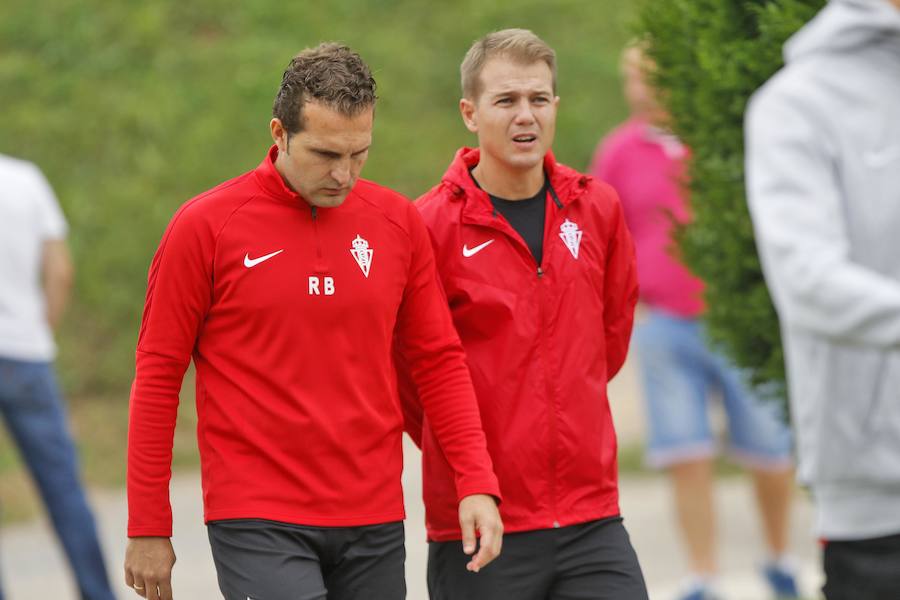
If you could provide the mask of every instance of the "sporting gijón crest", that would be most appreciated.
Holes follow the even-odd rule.
[[[580,244],[582,237],[582,233],[577,224],[566,218],[564,222],[560,227],[561,232],[559,235],[571,253],[574,259],[578,259]]]
[[[369,248],[369,243],[358,234],[352,242],[352,247],[350,251],[365,277],[368,278],[373,258],[374,249]]]

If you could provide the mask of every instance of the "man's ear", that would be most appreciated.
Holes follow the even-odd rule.
[[[279,118],[274,118],[270,120],[270,130],[272,138],[278,149],[279,153],[287,153],[288,149],[288,134]]]
[[[473,133],[477,133],[478,129],[476,115],[476,107],[474,102],[466,98],[462,98],[459,102],[460,113],[467,129]]]

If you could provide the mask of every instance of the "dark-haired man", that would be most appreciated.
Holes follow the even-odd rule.
[[[443,450],[454,469],[459,518],[472,547],[477,529],[486,543],[467,565],[476,572],[499,553],[502,529],[495,501],[499,496],[462,350],[437,282],[427,231],[413,206],[399,194],[359,178],[371,142],[376,85],[363,59],[342,45],[324,44],[297,54],[284,74],[270,123],[274,144],[260,166],[187,202],[172,219],[151,265],[131,400],[128,459],[129,543],[125,564],[126,583],[151,600],[171,598],[171,512],[168,497],[172,437],[182,376],[192,356],[197,369],[198,438],[202,465],[205,517],[221,590],[226,599],[400,599],[405,597],[401,435],[402,421],[391,360],[393,340],[411,369]]]
[[[557,106],[555,52],[531,31],[513,29],[491,33],[472,44],[461,66],[463,97],[459,104],[465,126],[478,136],[479,149],[461,148],[440,183],[416,202],[431,234],[439,272],[470,367],[488,443],[504,495],[501,511],[506,531],[503,556],[480,577],[469,577],[460,567],[466,560],[456,542],[464,535],[452,513],[453,470],[441,452],[435,424],[421,408],[422,390],[401,376],[408,429],[423,449],[423,483],[429,541],[428,584],[432,600],[646,600],[647,594],[638,561],[619,514],[615,433],[606,396],[607,382],[625,362],[637,292],[633,249],[617,196],[612,188],[556,162],[550,150],[554,137]]]

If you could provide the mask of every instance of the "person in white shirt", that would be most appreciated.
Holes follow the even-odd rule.
[[[81,599],[87,600],[115,600],[105,568],[94,520],[81,485],[75,448],[67,424],[62,398],[55,379],[53,364],[56,350],[52,333],[61,318],[71,285],[73,270],[66,242],[67,224],[53,192],[40,170],[31,163],[0,155],[0,411],[36,483],[75,575]]]

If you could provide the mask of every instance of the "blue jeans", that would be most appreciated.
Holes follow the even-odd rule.
[[[722,355],[710,349],[701,323],[694,319],[682,318],[651,308],[646,318],[636,325],[633,339],[638,355],[648,421],[648,462],[654,467],[665,467],[694,459],[707,458],[716,453],[715,442],[708,414],[710,392],[717,391],[721,397],[728,420],[729,440],[733,457],[746,466],[766,470],[781,470],[792,466],[792,438],[789,428],[780,418],[776,404],[758,397],[746,386],[743,373]]]
[[[66,416],[51,364],[44,362],[29,362],[0,358],[0,410],[36,483],[75,575],[82,600],[114,600],[100,547],[95,523],[80,482],[75,448],[66,424]]]

